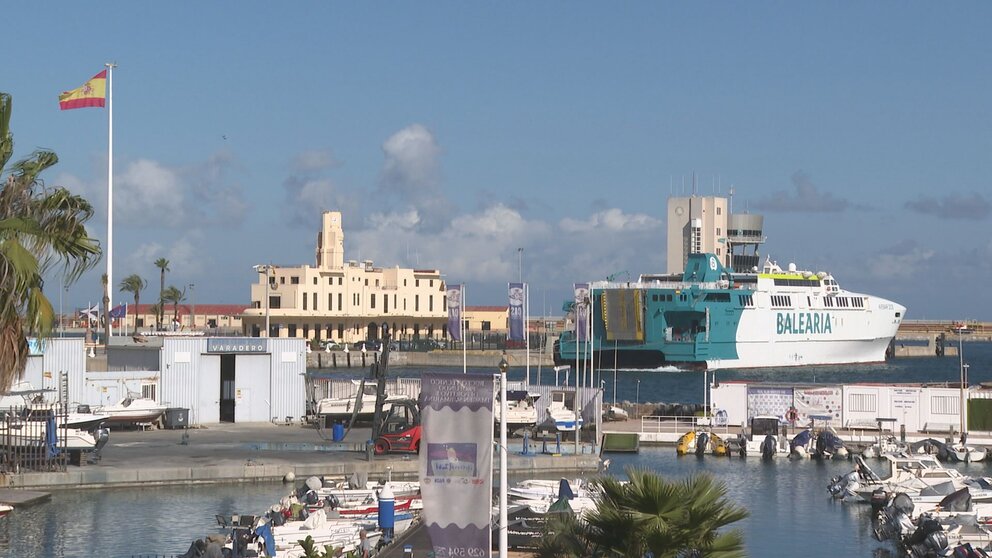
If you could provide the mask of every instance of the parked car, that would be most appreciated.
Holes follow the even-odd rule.
[[[352,345],[351,349],[357,351],[361,351],[364,347],[366,351],[381,351],[382,345],[380,341],[374,340],[364,340],[356,342]]]
[[[344,344],[337,342],[328,340],[320,341],[320,346],[322,350],[332,350],[330,351],[342,350],[346,347]]]

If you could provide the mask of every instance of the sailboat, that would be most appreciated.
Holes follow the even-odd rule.
[[[962,334],[964,331],[964,324],[959,324],[958,330],[959,336],[959,361],[962,396],[961,397],[962,407],[960,410],[962,417],[961,423],[962,427],[962,434],[959,442],[948,446],[948,457],[959,462],[978,462],[983,461],[986,457],[987,453],[987,449],[969,445],[967,442],[968,431],[967,424],[967,414],[966,399],[964,396],[964,390],[968,389],[967,380],[967,372],[969,365],[965,364],[963,358],[963,349]]]

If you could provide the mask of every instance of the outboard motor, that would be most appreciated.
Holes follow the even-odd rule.
[[[704,432],[699,434],[696,438],[696,443],[695,452],[697,456],[703,456],[706,452],[709,444],[710,438],[708,434]]]
[[[874,511],[878,512],[888,505],[889,501],[889,495],[884,488],[878,487],[872,493],[870,499],[870,503]]]
[[[879,541],[892,540],[901,540],[907,535],[913,532],[916,527],[913,523],[911,517],[914,509],[914,505],[910,497],[903,493],[899,493],[892,500],[877,516],[874,532],[875,536]]]
[[[763,459],[770,459],[774,457],[776,452],[776,441],[774,436],[769,434],[764,439],[760,447],[761,453]]]
[[[812,433],[809,429],[805,429],[798,434],[790,441],[790,458],[794,458],[798,459],[808,457],[808,453],[807,448],[812,437]]]
[[[948,547],[947,536],[939,522],[926,514],[919,521],[919,526],[905,541],[905,545],[910,556],[917,558],[924,558],[930,556],[943,556]]]
[[[856,495],[856,491],[860,488],[859,475],[858,471],[851,471],[845,475],[833,477],[827,488],[831,495],[836,499],[845,499]]]

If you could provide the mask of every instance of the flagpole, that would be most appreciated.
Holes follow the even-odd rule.
[[[107,70],[107,97],[108,119],[108,178],[107,243],[107,268],[108,290],[108,307],[113,308],[112,301],[112,295],[114,286],[113,279],[113,124],[112,101],[112,71],[116,64],[112,63],[105,63]],[[112,337],[113,331],[112,326],[108,329]]]
[[[467,373],[467,357],[466,344],[467,340],[465,335],[466,331],[464,325],[465,320],[464,320],[463,315],[467,307],[465,295],[465,285],[463,282],[460,287],[461,289],[461,306],[459,314],[459,328],[460,336],[463,348],[463,373]]]
[[[524,284],[524,327],[526,356],[526,384],[529,390],[530,380],[530,365],[529,324],[529,284]]]

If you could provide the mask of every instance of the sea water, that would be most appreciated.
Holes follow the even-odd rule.
[[[278,483],[197,486],[118,488],[53,492],[50,501],[18,510],[0,521],[0,558],[127,557],[142,554],[183,554],[193,540],[218,531],[215,515],[260,514],[289,492],[289,487]],[[626,467],[641,467],[675,480],[702,473],[711,474],[726,485],[728,499],[748,509],[751,516],[735,525],[743,531],[749,557],[779,556],[794,553],[811,558],[859,557],[884,558],[899,556],[893,546],[873,540],[870,527],[870,510],[867,506],[837,503],[830,498],[826,487],[832,477],[850,472],[854,464],[849,461],[802,461],[676,456],[672,447],[649,447],[636,454],[611,454],[609,473],[622,477]],[[959,362],[956,357],[898,359],[881,365],[774,370],[717,372],[717,381],[729,379],[794,382],[851,383],[860,381],[938,383],[959,381]],[[618,400],[665,402],[702,402],[703,376],[700,372],[618,371],[616,381]],[[966,343],[963,350],[971,384],[992,380],[992,343]],[[957,466],[968,475],[992,475],[992,463],[961,464]],[[424,369],[394,368],[390,376],[417,377]],[[608,370],[601,375],[607,390],[606,402],[612,400],[613,372]],[[554,372],[543,367],[541,376],[543,383],[554,383]],[[510,380],[522,380],[526,371],[516,367],[510,371]],[[876,460],[878,469],[884,475],[884,462]],[[532,378],[537,378],[537,367],[532,367]]]

